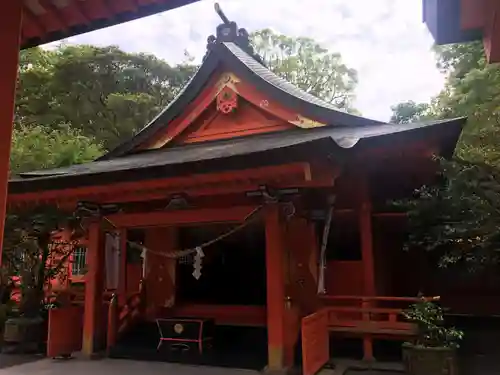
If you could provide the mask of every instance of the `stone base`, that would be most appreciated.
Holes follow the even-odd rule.
[[[408,344],[403,346],[403,359],[406,372],[410,375],[458,375],[458,369],[456,352],[454,349],[442,347],[433,348],[419,347]]]

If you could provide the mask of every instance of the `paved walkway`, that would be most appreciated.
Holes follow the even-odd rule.
[[[35,355],[18,355],[4,354],[0,353],[0,369],[4,369],[10,367],[27,363],[41,360],[43,357]]]
[[[29,374],[38,375],[115,375],[215,375],[255,375],[260,373],[255,371],[213,367],[200,367],[167,363],[110,359],[96,360],[92,361],[75,359],[60,361],[49,359],[43,359],[38,361],[14,366],[0,370],[0,375],[25,375]]]

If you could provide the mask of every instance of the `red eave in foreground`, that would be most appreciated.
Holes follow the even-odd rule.
[[[199,0],[9,0],[10,1],[23,1],[23,20],[21,40],[21,48],[28,48],[114,25],[155,14],[192,3]]]

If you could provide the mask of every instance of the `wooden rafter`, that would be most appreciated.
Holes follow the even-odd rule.
[[[198,0],[182,0],[178,1],[172,0],[18,0],[23,2],[25,14],[30,15],[24,18],[22,34],[22,48],[26,48],[87,32],[119,23],[143,17],[178,7],[197,1]],[[43,32],[36,32],[43,23]]]

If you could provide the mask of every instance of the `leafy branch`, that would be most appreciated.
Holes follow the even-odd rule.
[[[462,262],[471,269],[500,263],[500,234],[498,230],[500,223],[500,170],[485,164],[473,163],[457,158],[450,161],[438,159],[439,167],[438,181],[435,185],[423,187],[416,191],[414,197],[394,203],[408,211],[410,227],[408,240],[406,244],[407,248],[418,248],[438,252],[441,266]]]

